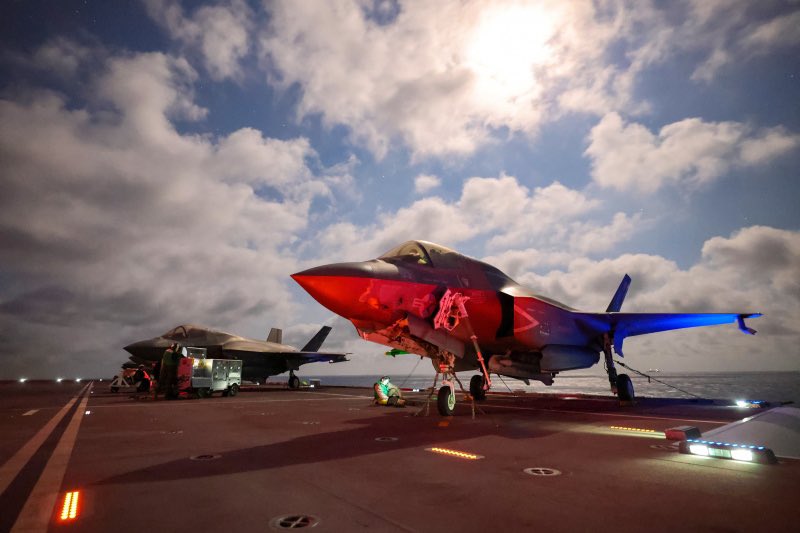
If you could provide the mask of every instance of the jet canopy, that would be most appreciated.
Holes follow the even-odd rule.
[[[206,331],[206,329],[195,325],[186,324],[184,325],[180,325],[172,329],[163,335],[162,337],[178,341],[189,338],[201,337]]]
[[[378,259],[391,262],[403,262],[431,266],[439,268],[458,268],[462,262],[463,256],[453,250],[443,246],[424,241],[408,241],[381,255]]]

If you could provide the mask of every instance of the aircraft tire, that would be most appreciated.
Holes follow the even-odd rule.
[[[291,376],[288,382],[288,385],[290,389],[298,389],[300,386],[300,379],[296,376]]]
[[[475,400],[480,401],[485,400],[486,396],[486,392],[483,388],[484,382],[484,378],[482,374],[471,376],[469,389],[472,396]]]
[[[630,378],[627,374],[620,374],[617,378],[617,391],[618,397],[620,401],[633,401],[635,397],[634,387]]]
[[[455,394],[450,386],[446,385],[439,389],[437,397],[437,404],[439,412],[442,416],[453,416],[455,405]]]

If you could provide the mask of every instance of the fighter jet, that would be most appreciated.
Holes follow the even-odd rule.
[[[300,380],[294,373],[301,365],[316,362],[324,362],[335,363],[347,361],[346,354],[318,352],[331,329],[329,326],[323,326],[301,350],[282,343],[282,329],[272,328],[266,341],[252,339],[195,325],[180,325],[157,337],[132,343],[123,348],[132,355],[130,359],[137,363],[151,362],[160,360],[166,348],[174,342],[179,342],[182,346],[207,348],[207,358],[241,359],[243,363],[243,379],[254,381],[264,381],[270,376],[279,374],[289,371],[289,388],[299,388]]]
[[[351,321],[362,338],[400,350],[431,358],[436,374],[444,377],[437,401],[441,415],[451,415],[455,405],[455,372],[478,369],[481,373],[471,377],[469,389],[474,398],[483,399],[491,384],[490,373],[551,385],[555,376],[563,371],[587,368],[597,364],[603,354],[612,392],[626,402],[634,399],[634,391],[630,376],[616,373],[612,350],[623,357],[623,342],[626,337],[676,329],[734,323],[745,333],[756,334],[743,320],[761,315],[757,313],[627,313],[619,312],[632,279],[626,274],[604,313],[582,312],[521,286],[495,267],[442,246],[423,241],[407,241],[374,260],[320,266],[294,274],[292,278],[323,306]]]

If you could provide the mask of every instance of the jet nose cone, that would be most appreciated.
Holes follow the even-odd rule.
[[[129,353],[135,355],[140,352],[143,347],[144,349],[146,341],[139,341],[126,345],[123,349]]]
[[[135,357],[140,359],[153,360],[158,359],[169,344],[167,340],[160,337],[138,341],[125,346],[123,349]]]
[[[291,275],[291,277],[315,299],[320,303],[332,311],[347,318],[352,318],[360,296],[368,286],[373,275],[372,265],[362,262],[355,263],[342,263],[319,266]]]
[[[340,263],[318,266],[292,275],[291,277],[300,283],[299,279],[324,276],[349,277],[370,277],[373,273],[373,268],[368,262],[349,262],[347,263]]]

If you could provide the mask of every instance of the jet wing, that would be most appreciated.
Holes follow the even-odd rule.
[[[748,334],[753,334],[757,332],[745,325],[744,319],[759,317],[761,313],[629,313],[574,313],[575,320],[594,333],[599,334],[609,333],[613,335],[614,350],[622,356],[622,343],[626,337],[665,331],[696,327],[717,325],[738,322],[739,329]]]
[[[229,341],[223,344],[222,349],[223,353],[234,356],[238,354],[259,354],[280,356],[297,361],[301,364],[313,362],[340,362],[347,361],[346,354],[332,353],[299,351],[289,346],[281,345],[284,349],[276,350],[275,344],[269,343],[262,341],[243,339]]]

